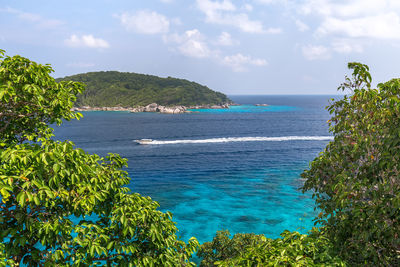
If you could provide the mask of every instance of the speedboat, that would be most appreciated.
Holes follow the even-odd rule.
[[[137,140],[134,140],[135,142],[141,145],[144,145],[152,143],[154,141],[151,139],[141,139]]]

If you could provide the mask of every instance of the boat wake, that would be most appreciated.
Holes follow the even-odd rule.
[[[219,138],[201,139],[197,139],[189,140],[191,139],[183,140],[168,140],[164,141],[158,140],[153,140],[146,144],[153,145],[157,145],[180,144],[186,144],[209,143],[217,143],[240,142],[250,142],[261,141],[268,142],[291,141],[328,141],[333,140],[333,136],[284,136],[282,137],[235,137]]]

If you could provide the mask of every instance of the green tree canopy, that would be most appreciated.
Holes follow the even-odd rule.
[[[177,238],[177,230],[170,213],[164,213],[158,210],[158,204],[149,198],[130,192],[126,186],[130,179],[122,168],[126,166],[126,160],[115,154],[110,154],[104,158],[87,153],[70,142],[51,141],[52,132],[47,123],[61,123],[63,119],[79,118],[81,116],[70,111],[77,94],[83,91],[83,84],[74,82],[57,82],[49,75],[52,71],[49,65],[40,65],[20,56],[8,57],[3,56],[0,62],[0,144],[2,148],[0,154],[0,265],[17,265],[23,262],[30,266],[91,266],[95,265],[126,266],[183,266],[193,264],[188,261],[198,246],[197,239],[191,239],[187,244]],[[33,141],[26,144],[25,140]]]
[[[225,95],[212,90],[207,87],[191,81],[169,77],[165,78],[150,75],[112,71],[92,72],[69,76],[57,80],[75,81],[84,83],[88,86],[84,92],[78,95],[77,106],[106,107],[121,106],[128,107],[141,106],[145,106],[152,103],[168,106],[173,106],[182,105],[187,106],[207,104],[212,104],[219,105],[233,102]]]
[[[371,77],[367,66],[359,63],[349,63],[348,67],[353,70],[353,74],[338,88],[342,90],[350,90],[350,94],[331,104],[328,109],[332,115],[330,122],[330,130],[334,135],[334,139],[319,156],[312,162],[309,170],[303,173],[303,177],[307,179],[303,190],[313,190],[316,202],[321,211],[317,221],[324,226],[324,231],[333,243],[337,252],[352,265],[371,265],[400,266],[400,260],[400,153],[400,79],[394,79],[387,82],[378,84],[377,89],[371,89]]]
[[[346,266],[344,262],[332,251],[333,247],[328,239],[320,234],[321,233],[315,228],[307,235],[296,232],[283,231],[280,238],[273,239],[267,238],[263,235],[249,234],[235,234],[231,239],[228,231],[219,231],[211,242],[207,242],[201,245],[198,255],[203,258],[200,266],[206,267],[211,266],[231,267],[229,266],[305,266]]]
[[[48,126],[49,123],[61,124],[62,119],[69,120],[75,118],[80,118],[81,114],[72,112],[71,109],[78,93],[82,93],[84,88],[83,84],[77,82],[65,81],[57,83],[49,74],[53,71],[50,65],[44,65],[38,64],[20,56],[9,57],[4,55],[4,51],[0,49],[0,139],[7,144],[22,142],[25,140],[37,141],[41,136],[45,139],[50,137],[52,130]]]

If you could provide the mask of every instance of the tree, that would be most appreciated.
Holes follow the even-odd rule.
[[[338,89],[342,90],[350,90],[350,94],[327,107],[332,115],[330,122],[330,130],[334,135],[334,141],[330,142],[326,148],[310,165],[310,169],[304,172],[303,176],[306,180],[303,190],[313,190],[313,195],[321,212],[316,221],[322,225],[325,233],[333,243],[337,252],[352,265],[371,265],[400,266],[400,160],[400,79],[394,79],[387,82],[378,84],[377,89],[371,89],[371,77],[368,66],[358,63],[349,63],[348,67],[354,71]]]
[[[222,261],[238,257],[242,253],[249,247],[254,246],[266,240],[263,235],[247,234],[248,233],[240,234],[236,234],[230,239],[230,234],[227,230],[225,231],[218,231],[215,236],[211,242],[206,242],[201,245],[199,250],[197,254],[198,257],[202,258],[201,266],[214,266],[214,262]]]
[[[77,95],[84,90],[84,85],[80,83],[67,81],[58,83],[48,74],[53,71],[50,65],[41,65],[20,56],[8,57],[4,57],[4,51],[0,49],[0,138],[4,144],[11,145],[9,144],[21,143],[26,140],[35,141],[49,139],[52,134],[52,129],[47,125],[54,123],[61,125],[62,119],[69,120],[75,118],[79,119],[82,115],[79,113],[70,112]]]
[[[90,266],[94,265],[127,266],[180,266],[193,265],[189,260],[199,244],[193,237],[187,244],[176,237],[177,230],[170,213],[164,213],[157,210],[159,204],[149,198],[132,192],[126,186],[130,179],[122,168],[126,166],[126,160],[115,154],[110,154],[105,158],[89,154],[78,148],[71,142],[51,141],[52,130],[47,124],[52,123],[61,124],[63,119],[78,118],[82,116],[70,111],[77,94],[82,92],[84,88],[83,84],[74,82],[56,82],[49,74],[53,71],[49,65],[41,65],[19,56],[7,57],[2,50],[0,56],[0,147],[0,256],[0,265],[18,265],[22,263],[32,266]]]
[[[174,78],[161,78],[156,76],[133,73],[123,73],[114,71],[92,72],[65,77],[56,81],[65,80],[83,82],[87,85],[85,92],[79,95],[76,104],[78,106],[106,107],[115,106],[131,107],[138,106],[145,106],[152,103],[156,103],[166,106],[174,106],[181,105],[188,106],[214,104],[219,105],[233,102],[225,95],[212,90],[205,86],[187,80]]]
[[[223,267],[234,266],[329,266],[345,266],[345,263],[333,253],[331,244],[327,238],[320,235],[320,232],[314,228],[307,236],[296,232],[285,231],[281,234],[281,238],[273,239],[267,238],[263,235],[249,234],[235,234],[231,239],[228,231],[219,231],[211,242],[207,242],[201,245],[198,256],[203,258],[200,266],[219,266]]]

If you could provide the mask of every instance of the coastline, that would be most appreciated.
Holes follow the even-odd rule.
[[[220,105],[208,105],[184,106],[180,105],[176,106],[163,106],[156,103],[153,103],[146,106],[130,107],[122,107],[118,106],[114,107],[93,107],[89,106],[75,107],[72,108],[73,111],[125,111],[134,113],[145,112],[155,112],[167,114],[172,114],[193,113],[188,109],[226,109],[230,107],[228,106],[235,105],[239,104],[227,103]]]

